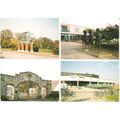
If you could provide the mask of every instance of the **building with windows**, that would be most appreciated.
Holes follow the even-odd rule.
[[[63,72],[61,78],[61,79],[63,82],[64,83],[65,82],[69,84],[72,84],[78,87],[81,86],[92,86],[93,85],[97,87],[97,86],[101,86],[102,88],[102,84],[104,86],[110,85],[112,85],[116,84],[116,81],[113,81],[99,78],[99,75],[93,74],[92,74],[84,73],[86,74],[82,73],[69,73]]]
[[[85,30],[85,27],[76,25],[68,24],[61,24],[61,40],[64,41],[77,41],[81,39],[81,35],[83,34],[83,30]]]

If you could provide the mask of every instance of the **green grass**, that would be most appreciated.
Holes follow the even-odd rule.
[[[2,48],[2,50],[10,50],[10,48]]]
[[[106,100],[113,101],[119,101],[119,94],[114,94],[110,95],[106,97],[108,99]]]
[[[1,49],[5,51],[12,50],[17,51],[17,49],[15,48],[3,48]]]
[[[39,52],[43,52],[52,53],[52,49],[39,49]]]

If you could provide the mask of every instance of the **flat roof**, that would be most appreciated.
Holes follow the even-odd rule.
[[[79,81],[92,82],[98,82],[111,83],[117,83],[114,81],[108,80],[99,78],[87,77],[73,76],[61,76],[61,80],[66,81]]]

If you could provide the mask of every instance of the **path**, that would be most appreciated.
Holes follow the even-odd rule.
[[[2,57],[6,59],[57,59],[60,57],[58,55],[54,55],[51,53],[38,53],[32,52],[34,53],[19,52],[10,50],[3,50],[2,53]]]
[[[119,57],[119,52],[115,50],[106,49],[102,48],[99,52],[99,55],[98,52],[95,50],[93,49],[89,50],[91,49],[87,50],[89,49],[83,49],[82,44],[79,42],[61,42],[61,58],[64,59],[118,59]]]
[[[90,55],[89,55],[81,49],[82,47],[83,46],[79,43],[73,42],[61,42],[61,58],[68,59],[87,59],[85,58],[89,59],[87,58],[92,59],[96,59],[96,57],[94,57]]]
[[[71,102],[72,101],[76,102],[79,101],[77,102],[84,101],[94,101],[98,102],[101,101],[99,102],[104,101],[106,100],[103,98],[101,98],[95,97],[95,91],[96,89],[89,88],[85,87],[80,87],[79,90],[76,86],[72,86],[70,89],[70,91],[72,91],[76,93],[74,94],[76,95],[72,96],[69,97],[65,100]]]

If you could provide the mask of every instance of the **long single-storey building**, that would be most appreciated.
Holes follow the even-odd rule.
[[[73,84],[77,86],[91,85],[95,84],[93,85],[112,85],[116,83],[116,81],[113,81],[99,78],[99,75],[91,74],[85,74],[81,73],[83,74],[77,73],[62,73],[61,79],[64,83],[64,81],[68,82],[72,81]]]

